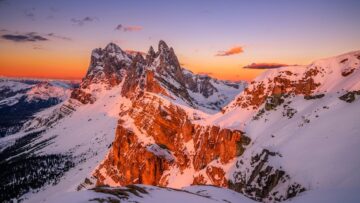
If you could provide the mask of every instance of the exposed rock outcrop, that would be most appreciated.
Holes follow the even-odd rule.
[[[294,74],[289,71],[280,71],[278,75],[274,76],[273,78],[269,78],[267,82],[261,81],[253,82],[249,87],[245,88],[244,93],[238,97],[237,97],[235,102],[233,103],[233,107],[236,106],[243,108],[256,109],[265,102],[268,98],[276,103],[280,103],[280,95],[302,95],[307,96],[312,94],[312,93],[320,84],[315,82],[313,77],[314,77],[321,73],[322,69],[318,67],[313,67],[315,68],[310,68],[304,72],[304,74],[299,79],[298,74],[294,75],[297,77],[291,78]]]
[[[197,171],[205,169],[213,185],[226,186],[227,180],[223,169],[207,165],[212,161],[217,160],[224,164],[228,163],[243,152],[245,146],[249,144],[250,140],[242,132],[234,130],[224,129],[214,126],[210,127],[193,124],[186,111],[175,105],[168,103],[159,97],[145,92],[133,102],[131,107],[122,113],[124,120],[120,120],[117,129],[116,137],[108,157],[99,167],[94,175],[98,180],[98,185],[107,184],[114,181],[117,185],[125,185],[135,183],[149,184],[167,186],[169,177],[164,173],[171,168],[177,168],[180,172],[192,167]],[[190,148],[188,143],[195,143]],[[126,126],[132,126],[128,130]],[[105,179],[110,177],[111,181]]]
[[[305,191],[305,188],[299,184],[291,180],[290,176],[286,172],[280,168],[275,167],[269,164],[269,158],[275,156],[281,156],[281,154],[267,150],[268,149],[264,149],[259,153],[255,153],[248,161],[246,157],[237,161],[235,173],[233,174],[234,178],[234,181],[228,181],[229,188],[242,193],[258,201],[272,201],[282,201],[295,196],[299,193]],[[282,190],[278,188],[280,182],[287,190]]]

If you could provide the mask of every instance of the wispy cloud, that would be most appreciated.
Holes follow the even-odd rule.
[[[3,38],[3,39],[15,42],[36,42],[47,41],[51,39],[56,39],[68,41],[71,41],[72,39],[68,37],[54,33],[43,34],[35,32],[20,33],[16,32],[12,32],[8,30],[4,29],[0,29],[0,32],[5,33],[0,37]]]
[[[124,26],[124,30],[125,32],[130,31],[130,32],[135,31],[141,31],[143,28],[140,26],[126,26],[125,28]]]
[[[286,66],[290,66],[289,65],[280,63],[253,63],[248,65],[243,67],[243,68],[248,69],[273,69],[282,67]]]
[[[72,21],[75,25],[82,26],[87,23],[92,22],[98,19],[95,17],[90,17],[88,16],[80,19],[74,18],[71,19],[71,23]]]
[[[15,42],[35,42],[48,41],[49,39],[35,32],[29,32],[31,33],[19,34],[5,34],[0,37],[3,38],[3,39]]]
[[[59,39],[69,41],[71,41],[71,38],[64,36],[53,33],[49,33],[48,35],[47,33],[47,36]]]
[[[33,48],[35,50],[44,50],[44,48],[40,45],[33,45],[32,49]]]
[[[134,25],[130,26],[125,26],[121,24],[118,24],[115,28],[115,30],[127,32],[141,31],[143,28],[142,26],[138,26]]]
[[[228,56],[242,53],[244,52],[243,48],[240,46],[235,46],[227,50],[223,51],[219,51],[216,55],[217,56]]]
[[[119,30],[119,31],[123,29],[123,25],[122,24],[118,24],[115,28],[115,30]]]

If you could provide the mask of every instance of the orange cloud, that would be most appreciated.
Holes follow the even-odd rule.
[[[115,28],[115,30],[127,32],[140,31],[144,28],[142,26],[138,26],[134,25],[133,26],[129,25],[131,26],[126,26],[122,24],[118,24]]]
[[[245,66],[242,68],[249,69],[271,69],[278,68],[286,66],[290,66],[286,64],[276,63],[252,63],[252,64]]]
[[[243,48],[240,46],[236,46],[231,48],[228,50],[224,51],[220,51],[215,55],[218,56],[228,56],[236,54],[239,54],[244,52]]]
[[[136,31],[140,31],[144,28],[140,26],[126,26],[122,29],[126,32],[131,31],[129,32]]]

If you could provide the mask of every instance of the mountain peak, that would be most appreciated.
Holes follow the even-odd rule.
[[[145,63],[145,60],[142,54],[141,53],[137,53],[134,58],[133,61],[134,62]]]
[[[179,62],[177,57],[173,49],[174,48],[169,48],[166,44],[162,45],[163,44],[159,44],[158,56],[160,57],[160,61],[163,61],[160,63],[165,63],[167,67],[169,65],[174,67],[177,71],[180,71],[180,62]]]
[[[148,64],[151,64],[156,56],[156,52],[154,50],[152,46],[151,45],[148,51],[146,56],[146,60]]]
[[[87,87],[91,84],[100,82],[108,84],[111,86],[117,85],[120,81],[122,77],[120,73],[120,69],[126,69],[131,63],[131,56],[120,48],[119,46],[112,42],[109,42],[104,49],[100,48],[95,49],[92,51],[90,63],[87,73],[81,84],[82,87]]]
[[[118,53],[123,52],[121,48],[116,44],[112,42],[111,42],[105,47],[104,51],[105,50],[109,52],[113,52]]]
[[[160,40],[158,46],[158,52],[162,52],[167,51],[165,52],[169,51],[169,47],[168,46],[165,42],[166,41]]]
[[[149,55],[155,55],[155,52],[153,47],[151,45],[147,53]]]

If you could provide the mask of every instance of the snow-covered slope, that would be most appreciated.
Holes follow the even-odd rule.
[[[71,91],[77,84],[73,82],[59,81],[52,80],[52,81],[29,79],[4,78],[0,78],[0,106],[12,106],[18,103],[23,97],[27,103],[43,101],[51,99],[56,99],[61,102],[69,98]]]
[[[131,185],[127,187],[101,187],[90,190],[88,190],[77,192],[71,192],[53,197],[48,202],[59,202],[80,203],[92,201],[96,201],[131,202],[147,203],[162,202],[180,202],[199,203],[203,202],[206,203],[210,202],[245,203],[254,203],[257,202],[245,197],[238,193],[224,188],[220,188],[212,186],[193,186],[187,187],[181,190],[168,188],[162,188],[153,186],[141,185]],[[297,197],[283,202],[286,203],[337,203],[341,202],[354,203],[359,202],[360,198],[357,194],[357,190],[351,189],[337,189],[335,190],[317,190],[305,192],[301,194]]]
[[[254,203],[255,201],[248,199],[240,194],[230,190],[211,186],[192,186],[182,190],[142,185],[130,185],[127,187],[118,187],[114,188],[106,187],[100,187],[85,191],[69,193],[65,195],[55,197],[48,202],[59,202],[79,203],[92,201],[107,202],[139,202],[143,203],[164,202],[169,202],[180,203],[184,202],[195,203],[202,203],[223,202],[234,203],[238,202],[247,203]]]
[[[26,93],[27,99],[27,101],[43,100],[47,100],[50,98],[57,98],[62,101],[66,100],[69,96],[71,91],[71,86],[65,87],[57,84],[45,82],[46,83],[41,83],[37,84],[33,87]]]
[[[64,118],[59,120],[53,127],[45,126],[46,132],[36,141],[40,142],[54,136],[53,143],[38,152],[41,154],[60,154],[67,153],[71,154],[72,160],[74,167],[62,177],[60,182],[54,186],[45,188],[45,192],[40,192],[33,194],[26,195],[22,198],[30,198],[29,202],[39,202],[47,199],[48,195],[53,193],[55,194],[59,191],[76,191],[80,185],[92,172],[95,166],[99,164],[105,156],[114,139],[115,132],[117,121],[119,117],[120,106],[128,101],[120,96],[121,85],[110,90],[101,90],[97,87],[98,92],[97,96],[98,100],[91,105],[83,105],[79,102],[75,100],[69,100],[70,104],[64,105],[71,105],[74,110]],[[41,115],[45,118],[50,115]],[[49,114],[57,113],[56,111]]]

